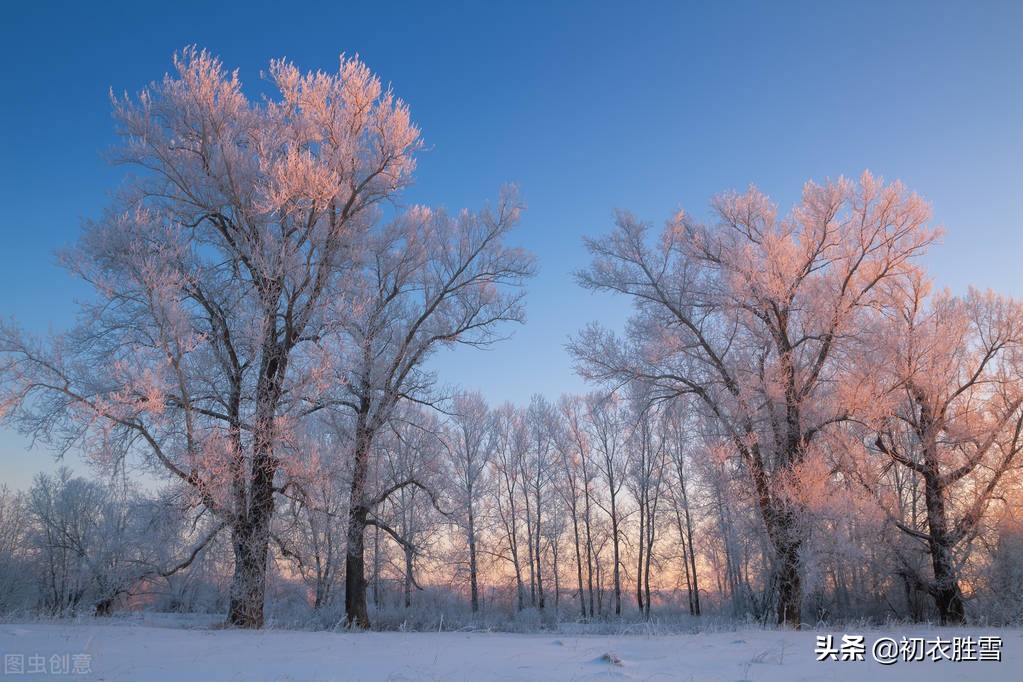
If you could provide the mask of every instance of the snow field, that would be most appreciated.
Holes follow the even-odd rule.
[[[0,650],[5,668],[0,680],[44,679],[168,682],[232,681],[451,680],[674,680],[702,682],[786,682],[840,680],[889,680],[1014,682],[1023,678],[1023,630],[966,628],[855,629],[799,632],[748,629],[728,632],[660,635],[566,636],[556,633],[536,634],[443,632],[382,632],[346,633],[273,630],[251,631],[182,628],[91,621],[71,624],[0,624]],[[899,661],[886,667],[871,659],[871,644],[880,637],[921,637],[927,640],[990,636],[1001,638],[1001,661]],[[864,634],[867,647],[865,661],[817,661],[817,636],[829,634],[839,643],[843,634]],[[88,675],[60,669],[61,658],[87,655]],[[30,673],[27,667],[32,656],[36,669],[43,660],[47,669]],[[16,672],[20,656],[22,673]]]

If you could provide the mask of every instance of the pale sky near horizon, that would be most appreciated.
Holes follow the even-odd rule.
[[[173,52],[190,43],[208,48],[239,74],[251,97],[264,86],[259,77],[271,58],[286,56],[304,70],[336,68],[339,53],[357,54],[408,103],[428,145],[407,202],[474,208],[496,196],[502,183],[517,182],[528,208],[513,240],[536,253],[541,273],[528,287],[528,323],[492,350],[446,352],[432,361],[441,381],[479,389],[491,403],[525,403],[535,391],[552,398],[587,388],[573,373],[564,341],[592,319],[620,326],[627,304],[579,290],[570,274],[588,263],[580,238],[608,231],[618,206],[658,225],[679,207],[701,217],[714,193],[756,184],[787,210],[807,179],[858,175],[866,168],[888,179],[900,179],[929,200],[947,236],[926,260],[939,285],[961,292],[970,284],[1023,297],[1019,261],[1023,232],[1023,2],[689,3],[672,2],[358,3],[182,3],[9,3],[0,13],[0,67],[8,95],[0,111],[2,146],[0,154],[0,316],[13,317],[36,334],[66,328],[74,319],[74,299],[89,294],[56,266],[53,251],[76,240],[80,219],[97,216],[123,172],[104,163],[102,152],[114,142],[108,91],[134,93],[169,70]],[[0,429],[0,481],[24,488],[35,471],[54,469],[52,455],[40,447],[26,453],[24,438]]]

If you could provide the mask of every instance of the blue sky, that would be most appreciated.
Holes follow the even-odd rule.
[[[100,156],[114,141],[108,91],[134,93],[169,70],[173,51],[193,42],[219,55],[253,94],[265,87],[258,76],[272,58],[286,56],[303,69],[333,69],[340,53],[357,54],[408,103],[430,149],[420,157],[418,180],[405,199],[457,209],[495,198],[502,183],[517,182],[528,207],[516,239],[537,254],[541,273],[529,286],[528,323],[494,350],[451,352],[433,361],[443,381],[480,389],[493,403],[584,389],[562,347],[567,337],[593,318],[617,325],[627,314],[626,304],[580,291],[570,274],[587,263],[580,237],[609,230],[616,206],[659,224],[678,207],[702,217],[712,194],[756,184],[787,208],[807,179],[859,174],[865,167],[889,179],[900,179],[928,199],[948,235],[927,260],[939,284],[961,292],[971,283],[1021,297],[1023,280],[1018,274],[1023,232],[1023,2],[771,3],[542,2],[405,4],[399,2],[9,3],[0,15],[0,69],[6,93],[0,112],[0,315],[13,316],[34,332],[65,328],[74,318],[73,298],[88,294],[54,265],[53,251],[76,240],[80,218],[96,216],[122,175]],[[32,472],[53,466],[49,454],[37,448],[27,455],[22,438],[0,431],[0,479],[22,486]]]

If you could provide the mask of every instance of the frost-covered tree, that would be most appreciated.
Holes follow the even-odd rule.
[[[622,610],[622,551],[624,510],[622,491],[632,459],[629,443],[632,427],[628,404],[616,391],[607,394],[591,393],[587,395],[587,419],[595,466],[606,496],[596,497],[596,504],[608,517],[610,524],[610,539],[612,547],[613,596],[614,614],[620,617]]]
[[[562,469],[559,478],[559,487],[571,518],[577,574],[577,587],[582,618],[595,616],[594,585],[593,508],[593,484],[598,472],[592,461],[592,451],[589,432],[586,427],[586,404],[581,396],[563,395],[559,401],[560,424],[555,441]]]
[[[366,604],[364,537],[367,519],[382,498],[370,493],[368,477],[373,468],[374,442],[404,400],[429,404],[435,376],[423,365],[438,349],[459,344],[482,348],[499,340],[502,323],[524,320],[523,293],[518,287],[533,271],[532,255],[506,244],[507,234],[517,221],[523,207],[514,191],[505,191],[497,206],[451,216],[444,211],[414,206],[369,238],[360,269],[347,273],[353,310],[335,333],[320,340],[322,354],[336,359],[334,373],[323,377],[332,396],[311,408],[316,411],[321,406],[345,411],[353,420],[346,568],[346,612],[348,621],[362,628],[370,625]],[[415,479],[395,482],[395,486],[420,485]]]
[[[557,414],[553,406],[542,395],[534,394],[523,416],[528,446],[525,455],[519,461],[520,474],[523,482],[526,524],[527,554],[530,560],[530,588],[531,604],[542,610],[546,608],[546,593],[544,585],[544,549],[543,540],[550,537],[550,527],[556,512],[551,498],[554,479],[556,472],[555,429]]]
[[[681,542],[681,559],[690,615],[701,615],[699,581],[696,561],[694,507],[693,497],[694,491],[692,467],[694,435],[691,426],[687,421],[687,414],[682,401],[674,401],[665,405],[660,416],[660,424],[669,470],[665,475],[668,498]]]
[[[481,395],[476,392],[456,397],[453,406],[453,412],[445,437],[447,458],[453,474],[448,489],[457,512],[455,519],[460,531],[464,534],[468,553],[471,610],[475,615],[479,610],[479,581],[478,560],[481,524],[486,496],[492,489],[489,479],[491,460],[495,446],[490,413]]]
[[[523,523],[529,523],[529,516],[524,507],[524,494],[527,483],[522,477],[523,461],[528,455],[529,439],[523,414],[512,405],[507,403],[493,411],[493,426],[495,437],[495,453],[492,463],[497,492],[495,499],[494,511],[507,553],[503,555],[512,566],[514,573],[517,610],[525,609],[525,581],[522,563],[525,554],[521,548],[520,536]]]
[[[29,522],[28,503],[24,492],[10,490],[6,484],[1,484],[0,489],[0,613],[7,613],[30,608],[37,595],[31,574],[35,573],[29,563],[30,548],[27,541],[29,534]]]
[[[182,538],[181,525],[165,515],[166,508],[157,500],[148,498],[120,482],[104,484],[73,475],[67,467],[61,467],[55,475],[39,474],[28,492],[24,543],[34,556],[42,609],[52,613],[75,613],[84,608],[97,615],[109,615],[119,599],[131,595],[147,579],[169,576],[179,568],[169,568],[165,547]]]
[[[278,542],[313,596],[314,613],[333,616],[332,607],[342,585],[345,550],[345,534],[342,522],[347,508],[347,490],[344,484],[344,461],[337,457],[338,435],[347,433],[343,426],[336,422],[328,428],[323,425],[310,431],[290,465],[287,486],[282,492],[288,499],[279,516],[276,531]]]
[[[666,465],[666,441],[664,433],[642,385],[633,383],[633,391],[629,398],[632,426],[628,446],[631,452],[630,465],[626,472],[625,485],[636,503],[638,525],[637,530],[636,598],[639,611],[649,620],[651,604],[651,571],[655,546],[660,524],[658,510],[661,505]]]
[[[446,447],[442,426],[434,412],[425,407],[408,402],[401,405],[375,446],[378,455],[373,463],[375,471],[370,493],[378,499],[365,523],[376,531],[381,531],[400,548],[402,557],[403,598],[406,609],[412,606],[412,587],[421,588],[415,576],[417,564],[441,535],[438,498],[446,483],[444,463]],[[374,590],[379,586],[381,544],[378,538],[374,543]],[[374,602],[379,605],[378,595],[374,591]]]
[[[864,354],[864,376],[873,379],[882,392],[877,398],[869,445],[886,460],[878,483],[905,481],[910,493],[921,489],[922,512],[917,516],[905,505],[909,499],[890,484],[879,487],[883,503],[900,530],[924,548],[931,567],[926,573],[905,559],[900,569],[919,590],[932,596],[942,624],[965,621],[964,599],[960,579],[964,551],[983,529],[983,521],[994,499],[998,497],[1004,477],[1018,471],[1023,445],[1023,306],[1008,298],[972,290],[962,299],[943,293],[929,299],[927,283],[917,282],[902,292]]]
[[[271,62],[267,77],[275,94],[254,102],[245,97],[238,77],[207,52],[189,47],[174,58],[174,72],[134,97],[113,98],[120,143],[112,157],[134,173],[100,219],[85,224],[78,245],[63,256],[64,265],[94,288],[95,298],[84,306],[78,329],[42,344],[5,325],[0,331],[3,398],[0,408],[25,431],[55,440],[62,449],[79,442],[108,460],[136,451],[180,481],[230,528],[235,563],[228,620],[239,627],[261,627],[275,493],[286,483],[289,432],[301,430],[300,414],[317,388],[327,356],[314,352],[316,342],[350,312],[349,274],[361,255],[360,243],[378,215],[375,206],[393,197],[410,182],[420,138],[406,108],[359,60],[342,58],[337,72],[302,73],[286,61]]]
[[[691,394],[712,419],[719,433],[741,457],[774,554],[777,622],[798,626],[801,621],[800,549],[805,508],[794,492],[793,475],[812,454],[820,433],[848,416],[851,407],[836,399],[835,385],[843,379],[837,362],[865,312],[881,302],[888,287],[915,270],[914,260],[934,238],[928,206],[898,183],[887,185],[865,172],[857,183],[844,179],[820,185],[808,182],[792,212],[782,218],[767,197],[756,190],[719,196],[713,203],[715,223],[704,226],[682,212],[669,221],[656,242],[648,238],[649,227],[626,212],[619,213],[615,229],[606,236],[585,241],[594,260],[578,277],[583,287],[627,295],[637,306],[624,340],[595,325],[585,330],[570,344],[585,377],[616,382],[639,380],[652,384],[663,399]]]

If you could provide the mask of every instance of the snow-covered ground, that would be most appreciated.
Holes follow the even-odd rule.
[[[749,629],[695,634],[590,636],[585,635],[436,632],[333,633],[274,630],[244,631],[171,627],[127,621],[89,621],[70,624],[0,624],[1,680],[52,679],[176,681],[435,680],[581,680],[590,679],[791,682],[802,680],[918,680],[932,682],[947,680],[1017,681],[1023,679],[1023,629],[1004,629],[911,627],[882,630],[860,628],[804,632]],[[882,665],[873,659],[874,643],[885,636],[897,641],[921,638],[929,651],[940,638],[936,652],[921,660]],[[863,661],[818,660],[818,637],[830,636],[840,658],[843,635],[863,635],[865,654]],[[1000,641],[1000,660],[929,660],[943,651],[973,657],[994,657],[996,641],[984,640],[982,650],[970,645],[992,635]],[[854,654],[855,644],[846,644],[847,653]]]

